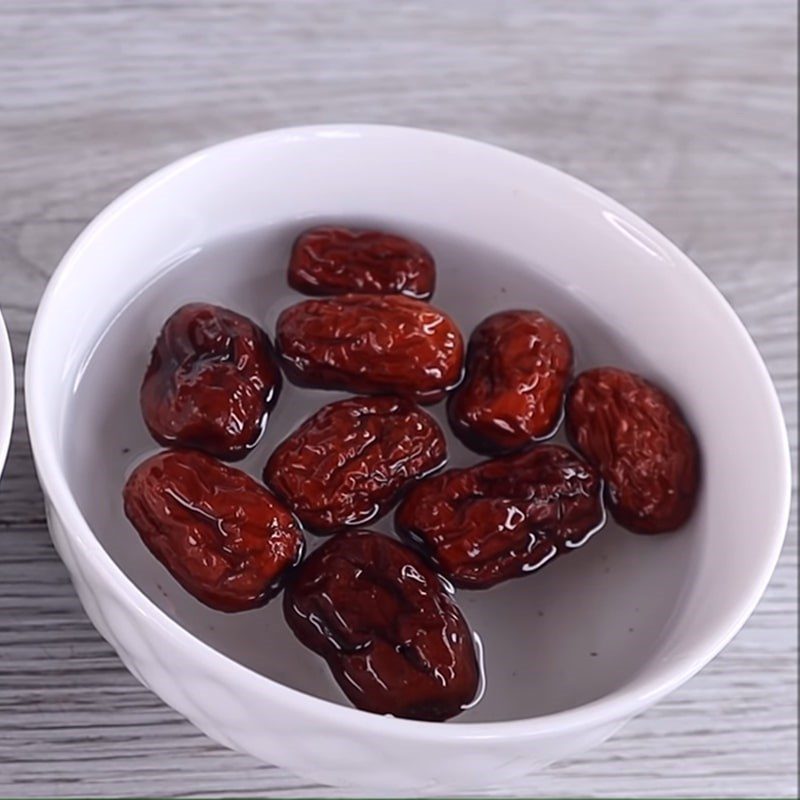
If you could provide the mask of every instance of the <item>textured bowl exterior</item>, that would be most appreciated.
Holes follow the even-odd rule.
[[[311,709],[309,713],[271,693],[270,681],[253,674],[256,691],[240,691],[236,686],[236,677],[223,662],[205,659],[192,637],[174,636],[169,629],[152,624],[152,620],[130,604],[124,586],[110,582],[91,560],[81,557],[51,502],[46,503],[48,524],[56,549],[67,567],[82,604],[91,621],[136,678],[216,742],[325,784],[429,793],[491,787],[508,787],[550,764],[601,743],[624,723],[624,718],[556,736],[521,737],[515,742],[474,737],[436,744],[407,734],[402,722],[397,735],[373,735],[367,730],[356,736]]]

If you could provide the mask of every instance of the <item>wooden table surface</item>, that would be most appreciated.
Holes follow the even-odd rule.
[[[551,163],[606,191],[656,225],[688,253],[723,291],[752,333],[777,386],[797,452],[796,11],[794,0],[711,0],[639,2],[339,2],[40,0],[0,0],[0,303],[10,328],[20,387],[27,338],[40,295],[60,256],[89,219],[116,194],[159,166],[209,143],[267,128],[323,121],[376,121],[440,129],[490,141]],[[0,796],[339,796],[266,764],[220,749],[135,681],[89,623],[49,540],[25,431],[20,388],[17,421],[0,498]],[[797,509],[780,562],[760,607],[731,645],[698,676],[598,749],[548,770],[532,781],[528,796],[789,797],[797,793]]]

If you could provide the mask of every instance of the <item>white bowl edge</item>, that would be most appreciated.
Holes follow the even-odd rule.
[[[13,354],[7,329],[3,316],[0,313],[0,477],[4,473],[12,433],[15,407],[15,380]]]

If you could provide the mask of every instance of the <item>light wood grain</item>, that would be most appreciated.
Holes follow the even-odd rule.
[[[26,340],[39,297],[61,254],[86,222],[113,196],[156,167],[206,144],[259,129],[318,121],[377,121],[438,128],[494,142],[547,161],[596,185],[647,218],[686,250],[725,293],[754,336],[780,393],[797,461],[796,8],[792,0],[704,0],[700,2],[478,2],[440,3],[200,1],[154,2],[0,0],[0,301],[10,328],[20,387]],[[285,772],[220,749],[136,683],[90,625],[49,542],[25,433],[20,390],[17,422],[0,496],[0,796],[339,796],[336,791],[312,787]],[[781,560],[763,602],[736,640],[696,678],[595,751],[545,772],[520,794],[530,796],[789,797],[797,794],[797,508]]]

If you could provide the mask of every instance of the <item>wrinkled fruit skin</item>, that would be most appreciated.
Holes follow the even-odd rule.
[[[676,403],[664,391],[637,375],[615,368],[598,368],[581,373],[570,388],[566,405],[567,434],[577,449],[600,470],[606,485],[607,504],[615,519],[631,531],[648,534],[667,532],[678,528],[690,517],[695,504],[699,482],[699,454],[695,438]]]
[[[278,318],[276,337],[285,372],[297,385],[367,394],[393,394],[410,397],[423,404],[438,402],[461,379],[464,346],[460,332],[450,317],[427,303],[400,295],[369,295],[347,294],[340,297],[305,301],[285,309]]]
[[[156,440],[163,445],[196,448],[222,459],[231,461],[243,458],[259,439],[281,387],[281,377],[268,336],[248,318],[222,307],[197,303],[183,306],[171,315],[164,325],[156,341],[140,392],[140,403],[145,423]]]
[[[262,605],[278,591],[283,574],[301,559],[303,547],[303,537],[291,514],[274,496],[245,473],[197,451],[167,450],[147,459],[136,468],[125,485],[123,495],[125,513],[148,548],[182,586],[200,601],[217,610],[231,612],[248,610]]]
[[[340,687],[355,706],[366,711],[413,719],[439,721],[456,715],[475,697],[479,683],[479,670],[469,626],[436,575],[413,550],[384,535],[363,530],[346,532],[327,541],[302,564],[284,595],[284,614],[298,640],[325,659]]]
[[[564,393],[572,370],[573,352],[569,337],[559,326],[538,311],[510,310],[491,315],[478,325],[470,339],[467,354],[465,379],[448,401],[448,415],[454,432],[469,447],[481,453],[496,454],[511,452],[553,434],[560,423],[563,412]]]
[[[569,552],[581,545],[605,523],[605,516],[601,498],[602,482],[596,471],[568,449],[554,445],[541,445],[520,454],[489,460],[465,469],[453,469],[422,481],[407,494],[396,512],[396,527],[401,534],[419,543],[442,572],[458,586],[471,589],[486,588],[505,580],[533,572],[560,554]]]
[[[264,481],[293,510],[304,526],[319,534],[332,534],[349,526],[362,525],[385,513],[405,487],[444,465],[447,455],[444,435],[435,420],[408,399],[387,396],[351,398],[327,405],[307,420],[274,450],[265,468]]]
[[[399,236],[375,231],[353,230],[347,228],[322,226],[306,231],[295,241],[291,255],[288,274],[289,284],[298,291],[313,295],[336,295],[348,293],[401,294],[420,299],[430,299],[435,283],[435,263],[429,252],[417,242]]]

